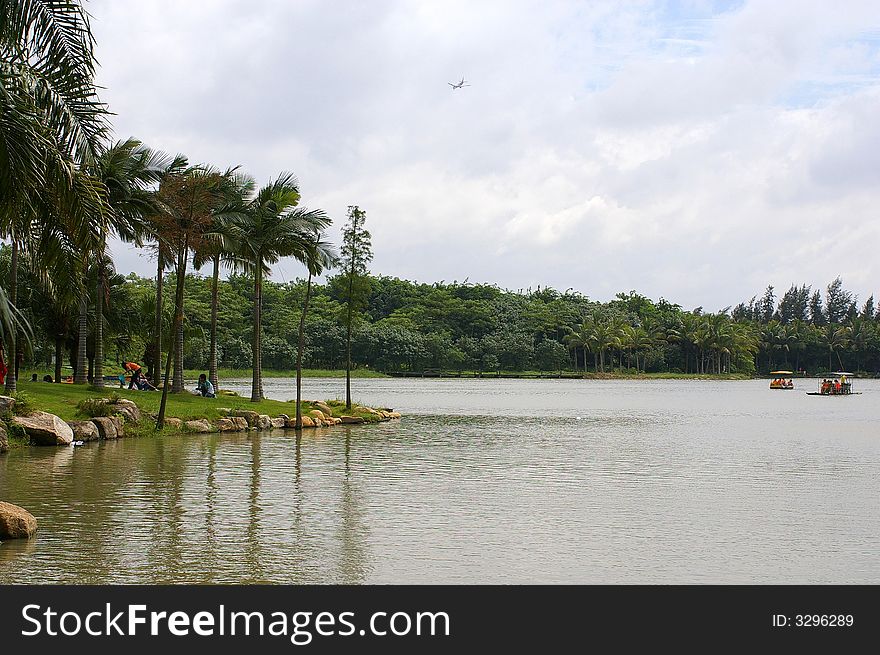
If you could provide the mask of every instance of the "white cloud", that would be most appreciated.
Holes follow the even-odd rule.
[[[873,2],[849,3],[845,12],[826,3],[752,2],[736,7],[698,2],[671,10],[667,5],[569,2],[409,2],[333,3],[284,1],[185,3],[167,1],[120,3],[90,2],[102,68],[100,76],[121,138],[133,133],[152,146],[223,166],[239,164],[263,182],[285,169],[300,177],[305,205],[327,209],[340,227],[348,204],[364,207],[374,239],[374,271],[413,279],[490,281],[511,288],[542,286],[573,287],[601,300],[628,289],[711,310],[746,299],[770,283],[782,288],[795,281],[822,286],[838,274],[864,299],[880,275],[876,256],[880,134],[875,118],[880,92],[880,11]],[[121,267],[151,273],[151,264],[119,250]],[[473,85],[453,92],[445,83],[465,75]],[[300,270],[288,262],[282,268],[288,280]]]

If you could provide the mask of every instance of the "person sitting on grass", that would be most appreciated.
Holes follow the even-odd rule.
[[[141,391],[159,391],[156,387],[151,384],[145,375],[139,375],[137,383],[137,389]]]
[[[216,397],[213,385],[207,378],[205,374],[200,374],[196,390],[197,393],[204,397],[210,398],[214,398]]]

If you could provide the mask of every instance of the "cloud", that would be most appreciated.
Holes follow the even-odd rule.
[[[802,282],[822,287],[838,274],[863,298],[874,291],[880,269],[869,243],[877,243],[880,133],[874,117],[880,92],[880,15],[873,2],[851,2],[845,12],[824,3],[693,3],[678,5],[567,2],[409,2],[394,0],[357,4],[284,1],[188,3],[164,1],[125,3],[91,1],[103,82],[120,138],[133,134],[155,147],[221,166],[239,164],[263,183],[284,169],[297,173],[306,206],[323,208],[336,220],[336,235],[350,203],[365,208],[374,240],[374,271],[413,279],[490,281],[511,289],[540,286],[572,287],[601,300],[629,288],[691,306],[715,309],[746,299],[767,286]],[[120,266],[151,274],[151,262],[116,248]],[[446,83],[465,75],[473,86],[453,91]],[[294,262],[280,268],[287,279],[302,272]]]

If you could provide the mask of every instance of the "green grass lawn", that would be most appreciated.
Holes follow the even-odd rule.
[[[43,411],[54,414],[66,421],[85,419],[77,410],[77,404],[87,398],[108,397],[112,394],[134,401],[143,412],[158,413],[161,399],[161,392],[138,391],[109,387],[99,390],[85,385],[53,384],[40,382],[18,381],[19,392],[27,399],[27,409]],[[216,408],[227,408],[254,411],[274,417],[284,414],[292,417],[295,413],[294,403],[271,400],[263,400],[257,403],[250,402],[248,398],[225,395],[212,399],[186,392],[178,394],[169,394],[166,409],[166,416],[187,420],[201,418],[215,421],[223,415]],[[376,420],[367,412],[354,408],[349,413],[337,400],[327,401],[335,416],[350,415],[364,417],[366,421]],[[304,401],[301,405],[304,415],[316,407]]]

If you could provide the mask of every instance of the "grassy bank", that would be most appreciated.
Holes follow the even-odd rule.
[[[158,413],[162,393],[136,391],[109,387],[100,390],[84,385],[37,383],[19,381],[19,390],[26,400],[26,409],[52,413],[66,421],[86,419],[77,410],[78,403],[87,398],[109,397],[113,394],[134,401],[144,413]],[[272,400],[263,400],[257,403],[251,403],[247,397],[223,396],[211,399],[188,393],[169,394],[166,409],[166,416],[188,420],[204,418],[214,422],[222,416],[218,408],[253,411],[273,417],[285,414],[291,417],[295,415],[295,403]],[[369,423],[376,419],[368,412],[354,408],[350,412],[346,412],[343,404],[333,400],[327,402],[335,416],[349,415],[362,417]],[[125,428],[137,434],[153,432],[153,425],[149,417],[145,417],[138,428]],[[316,408],[311,402],[303,402],[301,406],[303,415]]]

